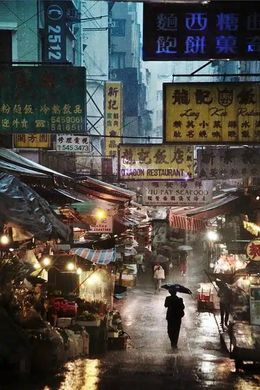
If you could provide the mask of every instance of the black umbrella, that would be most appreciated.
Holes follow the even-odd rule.
[[[170,291],[170,290],[174,290],[175,292],[186,293],[184,294],[189,294],[191,295],[192,293],[190,289],[186,288],[186,287],[179,284],[165,284],[161,286],[161,287]]]

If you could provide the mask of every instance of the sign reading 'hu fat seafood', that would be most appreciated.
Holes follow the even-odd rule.
[[[164,142],[169,143],[183,143],[200,144],[253,143],[260,141],[260,83],[242,83],[178,83],[173,84],[167,83],[163,84],[164,100]]]
[[[194,154],[193,147],[187,146],[177,146],[158,144],[120,144],[119,149],[119,176],[120,180],[154,180],[188,180],[193,178],[193,152]]]
[[[207,181],[196,180],[192,181],[172,182],[147,182],[143,187],[143,204],[148,205],[160,205],[164,206],[169,205],[186,205],[190,206],[191,205],[198,206],[203,205],[209,203],[212,199],[213,181]]]

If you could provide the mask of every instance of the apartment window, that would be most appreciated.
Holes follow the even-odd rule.
[[[12,62],[12,31],[10,30],[0,30],[0,62]]]
[[[111,56],[111,65],[110,63],[111,69],[120,69],[125,68],[125,57],[126,53],[124,52],[113,52]]]
[[[111,28],[111,35],[114,36],[121,37],[125,36],[125,26],[126,20],[124,19],[112,19]]]

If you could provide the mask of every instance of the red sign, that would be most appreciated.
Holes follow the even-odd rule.
[[[246,252],[249,259],[256,261],[260,261],[260,240],[253,240],[247,245]]]

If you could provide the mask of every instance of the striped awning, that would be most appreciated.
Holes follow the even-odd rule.
[[[198,207],[191,207],[187,206],[183,207],[172,207],[169,214],[169,223],[171,227],[195,232],[204,230],[207,226],[209,220],[219,215],[227,214],[235,210],[239,197],[232,195],[227,195],[229,196],[217,197],[210,203],[204,206]]]
[[[172,209],[169,214],[169,223],[171,227],[188,231],[192,231],[195,232],[205,230],[207,225],[207,222],[202,220],[190,217],[188,217],[185,215],[176,215]]]
[[[111,262],[115,262],[116,258],[116,252],[115,248],[103,250],[95,250],[87,248],[71,248],[70,252],[73,254],[76,254],[81,257],[95,264],[106,265],[110,263]]]

